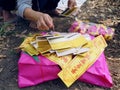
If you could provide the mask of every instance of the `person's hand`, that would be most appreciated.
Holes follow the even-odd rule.
[[[41,30],[46,30],[53,29],[54,28],[53,19],[47,14],[36,11],[34,11],[34,10],[30,8],[26,8],[24,11],[23,15],[24,17],[25,18],[36,23],[38,29]]]
[[[76,0],[68,0],[68,8],[72,8],[76,6]]]
[[[54,28],[53,19],[47,14],[42,13],[38,12],[37,15],[37,22],[36,20],[37,28],[40,30],[46,30],[53,29]]]

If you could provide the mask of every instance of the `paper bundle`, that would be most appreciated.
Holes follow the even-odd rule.
[[[86,52],[84,57],[80,55],[76,55],[69,64],[67,64],[66,68],[63,69],[58,75],[66,85],[68,87],[72,85],[81,75],[83,75],[84,72],[96,61],[103,51],[104,49],[107,45],[104,40],[102,36],[99,36],[93,40],[92,43],[93,47],[91,47],[91,48],[87,53]]]
[[[83,48],[85,47],[82,47],[88,43],[87,36],[84,35],[84,36],[78,33],[61,33],[57,34],[53,33],[52,34],[48,33],[44,35],[36,35],[33,37],[29,37],[21,44],[20,48],[22,48],[22,50],[27,52],[31,55],[33,55],[31,56],[40,54],[49,53],[56,53],[58,57],[59,56],[63,56],[71,54],[75,54],[74,55],[86,52],[89,50],[89,46],[87,49],[87,47]]]
[[[29,54],[33,56],[34,55],[42,54],[44,56],[54,62],[58,64],[62,69],[58,74],[58,75],[61,79],[66,85],[68,87],[69,87],[90,67],[98,58],[104,50],[104,49],[107,45],[103,37],[101,36],[99,36],[92,40],[90,40],[90,36],[88,35],[82,35],[79,33],[59,33],[52,32],[42,35],[36,35],[32,37],[28,37],[21,45],[20,48],[22,48],[22,50],[27,52]]]

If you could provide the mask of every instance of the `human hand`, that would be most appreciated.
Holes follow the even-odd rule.
[[[23,15],[24,17],[25,18],[36,23],[38,29],[41,30],[45,30],[54,29],[53,19],[47,14],[36,11],[34,11],[34,10],[30,8],[26,8],[24,11]]]
[[[37,22],[36,20],[37,28],[40,30],[47,30],[55,28],[54,27],[53,20],[49,15],[44,13],[38,12],[36,16],[37,16]]]
[[[68,8],[72,8],[76,6],[76,0],[68,0]]]

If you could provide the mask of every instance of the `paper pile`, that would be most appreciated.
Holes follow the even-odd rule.
[[[58,64],[62,69],[58,74],[58,75],[65,84],[68,88],[69,87],[90,67],[98,58],[103,51],[104,49],[107,45],[103,37],[101,36],[99,36],[92,40],[90,40],[90,36],[88,35],[82,35],[79,33],[57,33],[51,32],[53,33],[48,33],[44,35],[36,35],[32,37],[27,38],[21,45],[22,50],[27,52],[29,54],[33,56],[34,55],[36,55],[41,54],[49,59],[54,62]]]
[[[66,85],[68,87],[72,85],[81,75],[83,75],[84,72],[96,61],[103,51],[104,49],[107,45],[102,36],[99,36],[93,40],[92,41],[93,48],[92,46],[91,49],[86,53],[85,53],[84,57],[80,55],[76,55],[70,62],[71,63],[67,64],[66,68],[63,69],[58,75]]]
[[[86,52],[90,49],[86,47],[84,48],[83,46],[88,43],[88,40],[86,38],[88,37],[84,38],[86,37],[78,33],[59,33],[58,35],[52,34],[47,34],[42,36],[40,35],[35,35],[37,36],[27,38],[26,41],[24,41],[20,47],[25,51],[29,53],[31,55],[35,55],[42,54],[50,52],[51,53],[56,53],[58,57],[59,56],[63,56],[71,54],[75,54],[74,55]],[[24,46],[26,47],[23,47]]]

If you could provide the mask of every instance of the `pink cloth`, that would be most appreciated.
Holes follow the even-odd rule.
[[[36,85],[43,82],[55,79],[59,78],[58,77],[57,75],[60,71],[60,69],[57,64],[54,63],[45,57],[40,55],[38,56],[39,60],[39,62],[35,61],[33,57],[23,52],[22,51],[18,64],[19,73],[18,74],[18,83],[19,87],[24,87]],[[98,60],[81,76],[78,80],[89,83],[100,86],[107,87],[112,87],[113,83],[112,84],[112,79],[109,72],[105,59],[104,54],[102,53]]]

